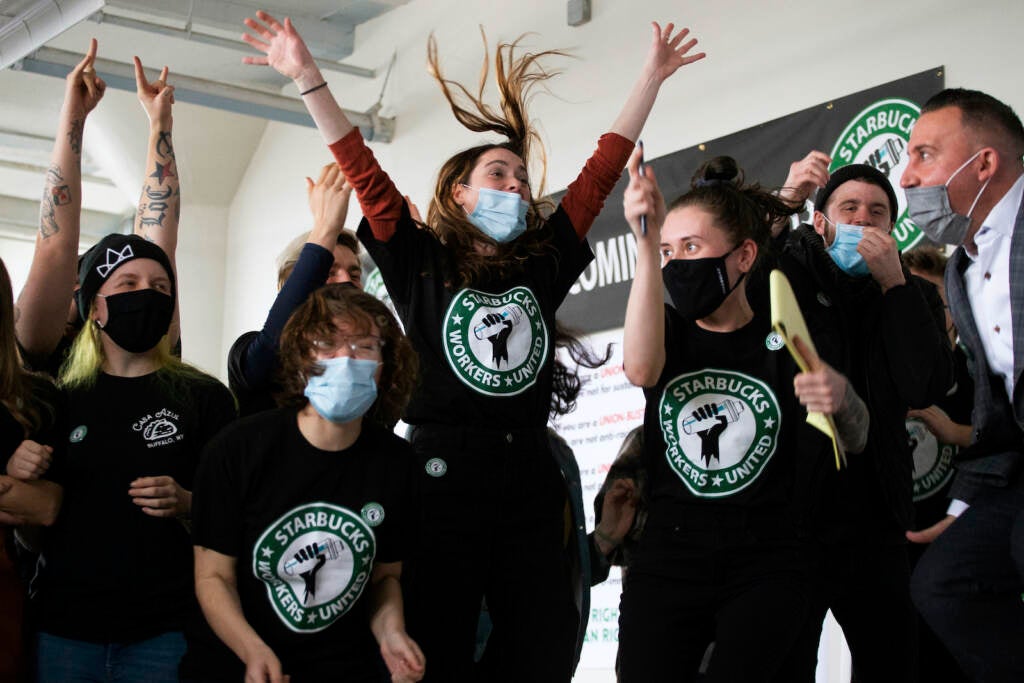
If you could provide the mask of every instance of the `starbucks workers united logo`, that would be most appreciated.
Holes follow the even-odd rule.
[[[490,294],[467,288],[457,292],[443,318],[442,341],[450,368],[461,381],[479,393],[491,396],[511,396],[519,394],[533,385],[549,351],[549,336],[535,295],[528,287],[519,286],[500,294]]]
[[[302,633],[318,632],[328,627],[349,611],[359,598],[370,579],[376,548],[375,535],[362,517],[345,508],[324,502],[303,504],[284,514],[270,525],[255,544],[253,556],[253,572],[267,587],[267,597],[279,618],[292,631]]]
[[[907,418],[906,425],[909,442],[912,450],[914,463],[913,482],[913,501],[919,502],[936,494],[951,480],[954,474],[953,460],[958,450],[956,446],[940,442],[923,421],[917,418]]]
[[[781,426],[781,413],[776,396],[768,386],[756,378],[729,370],[705,369],[676,377],[667,384],[659,405],[661,428],[666,445],[666,458],[670,467],[694,495],[708,498],[725,497],[741,491],[757,479],[775,453]]]
[[[900,250],[905,251],[916,245],[924,235],[910,218],[904,193],[900,185],[900,180],[908,162],[908,144],[911,130],[920,115],[920,108],[908,99],[892,98],[879,101],[862,110],[847,126],[837,140],[831,152],[832,162],[829,168],[830,173],[849,164],[867,164],[877,169],[886,176],[896,193],[898,201],[897,218],[892,234]]]

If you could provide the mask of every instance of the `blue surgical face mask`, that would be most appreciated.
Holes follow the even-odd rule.
[[[318,361],[324,370],[322,374],[310,377],[304,392],[310,403],[321,417],[333,423],[345,423],[363,416],[376,400],[377,388],[375,377],[378,361],[352,358],[343,356]]]
[[[862,277],[870,275],[870,270],[862,255],[856,250],[863,236],[863,227],[850,224],[835,223],[822,214],[823,218],[835,227],[835,234],[832,244],[825,247],[825,250],[840,269],[848,275],[855,277]]]
[[[487,236],[499,243],[508,243],[519,237],[526,229],[526,217],[530,204],[517,193],[506,192],[487,188],[476,188],[463,184],[467,188],[476,190],[478,196],[474,210],[468,215],[469,220]]]

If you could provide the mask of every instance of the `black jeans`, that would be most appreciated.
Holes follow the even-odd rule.
[[[415,428],[411,439],[420,462],[419,479],[421,517],[405,584],[408,632],[423,650],[427,661],[425,681],[456,683],[483,678],[473,661],[482,598],[486,598],[493,629],[488,647],[486,680],[567,683],[570,679],[578,621],[565,550],[565,487],[560,471],[549,451],[546,429],[495,431],[435,426]]]
[[[993,489],[982,496],[933,542],[918,564],[913,576],[912,591],[914,602],[927,622],[949,649],[969,678],[980,683],[1024,682],[1024,543],[1024,491]]]
[[[741,513],[733,516],[714,509],[700,511],[693,509],[678,525],[660,529],[650,519],[633,566],[626,572],[620,608],[619,659],[621,683],[649,683],[653,681],[762,682],[770,680],[793,644],[806,607],[804,561],[792,538],[781,541],[783,522],[776,527],[766,520],[757,521]],[[705,649],[713,640],[715,645],[705,678],[696,678]],[[660,547],[651,556],[652,545]]]

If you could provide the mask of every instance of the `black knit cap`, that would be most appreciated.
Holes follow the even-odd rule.
[[[886,176],[873,167],[865,164],[851,164],[838,169],[831,174],[826,185],[818,190],[815,201],[815,210],[824,213],[829,198],[838,187],[851,180],[859,180],[879,186],[886,192],[889,200],[891,221],[895,223],[897,219],[898,205],[898,199],[892,186]]]
[[[171,297],[176,295],[176,283],[173,269],[167,255],[161,247],[139,236],[132,234],[127,235],[114,233],[106,236],[84,254],[79,261],[78,281],[81,287],[75,294],[77,307],[82,320],[86,321],[92,301],[103,283],[122,265],[131,260],[146,258],[155,260],[166,270],[171,282]]]

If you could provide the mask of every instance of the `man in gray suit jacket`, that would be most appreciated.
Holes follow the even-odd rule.
[[[969,505],[935,540],[916,569],[912,589],[915,604],[973,681],[1024,681],[1024,388],[1024,163],[1024,126],[1011,108],[984,93],[960,89],[943,90],[927,102],[909,140],[910,160],[902,179],[912,218],[932,240],[957,246],[945,272],[946,293],[975,384],[972,445],[963,451],[951,496]]]

